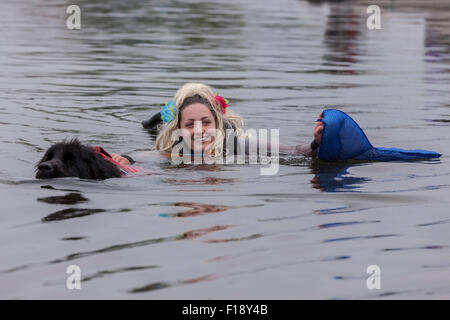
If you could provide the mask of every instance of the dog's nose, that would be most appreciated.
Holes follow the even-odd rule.
[[[53,159],[51,160],[40,163],[37,167],[36,178],[43,179],[50,178],[54,178],[60,176],[61,176],[61,165],[58,160]]]
[[[48,172],[52,170],[52,167],[47,163],[43,163],[38,166],[38,170],[42,172]]]

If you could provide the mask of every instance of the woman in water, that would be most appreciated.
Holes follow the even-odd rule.
[[[252,137],[244,133],[243,119],[229,109],[227,100],[220,96],[214,94],[209,86],[199,83],[187,83],[178,90],[173,100],[169,101],[161,110],[161,118],[164,123],[156,141],[156,149],[166,155],[183,155],[187,151],[194,155],[199,155],[211,157],[222,157],[229,154],[231,149],[234,155],[251,154],[250,147]],[[322,121],[317,121],[313,132],[314,140],[310,143],[301,144],[294,146],[289,146],[282,144],[278,144],[279,151],[299,153],[309,157],[316,157],[317,149],[321,142],[323,127]],[[129,157],[112,154],[114,160],[122,164],[130,164],[133,160]],[[266,150],[271,151],[272,146],[268,144]],[[319,119],[323,118],[320,113]]]

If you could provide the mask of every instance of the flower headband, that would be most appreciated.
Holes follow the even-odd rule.
[[[177,113],[176,104],[174,100],[169,100],[162,108],[160,114],[161,112],[161,119],[162,119],[164,123],[169,123],[173,120],[175,119]],[[217,93],[213,98],[220,106],[222,114],[225,114],[229,105],[229,101],[221,96],[220,97]]]

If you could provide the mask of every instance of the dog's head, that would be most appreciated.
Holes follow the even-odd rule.
[[[161,118],[161,114],[162,113],[158,112],[149,119],[141,122],[144,128],[157,133],[162,130],[161,129],[163,122]]]
[[[89,146],[84,145],[76,139],[57,143],[51,146],[46,152],[43,157],[36,166],[36,178],[40,179],[44,179],[62,177],[77,177],[85,179],[103,179],[121,176],[120,170],[112,163],[104,159]]]

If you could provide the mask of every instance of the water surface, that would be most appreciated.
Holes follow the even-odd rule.
[[[362,1],[338,3],[287,0],[277,1],[78,1],[82,11],[82,29],[78,31],[65,29],[65,10],[71,1],[20,0],[0,4],[0,99],[0,184],[1,200],[0,237],[0,297],[4,299],[54,298],[71,299],[111,298],[138,299],[227,299],[252,298],[285,299],[450,298],[449,174],[450,71],[450,12],[443,2],[425,5],[391,2],[382,3],[382,29],[370,31],[365,26],[367,4]],[[260,176],[260,165],[173,167],[166,164],[154,150],[155,136],[143,129],[139,123],[157,111],[187,81],[206,82],[230,100],[232,109],[244,117],[248,128],[279,128],[282,141],[288,145],[311,141],[315,117],[323,108],[336,107],[348,113],[361,125],[375,146],[430,149],[444,154],[440,160],[399,163],[325,164],[295,156],[283,158],[277,176]],[[97,182],[69,178],[40,181],[34,179],[34,165],[52,143],[72,137],[103,146],[107,151],[133,155],[146,150],[150,155],[140,163],[154,171],[154,175]],[[66,267],[78,264],[82,273],[82,290],[66,290]],[[382,289],[367,290],[367,266],[379,265],[382,273]]]

